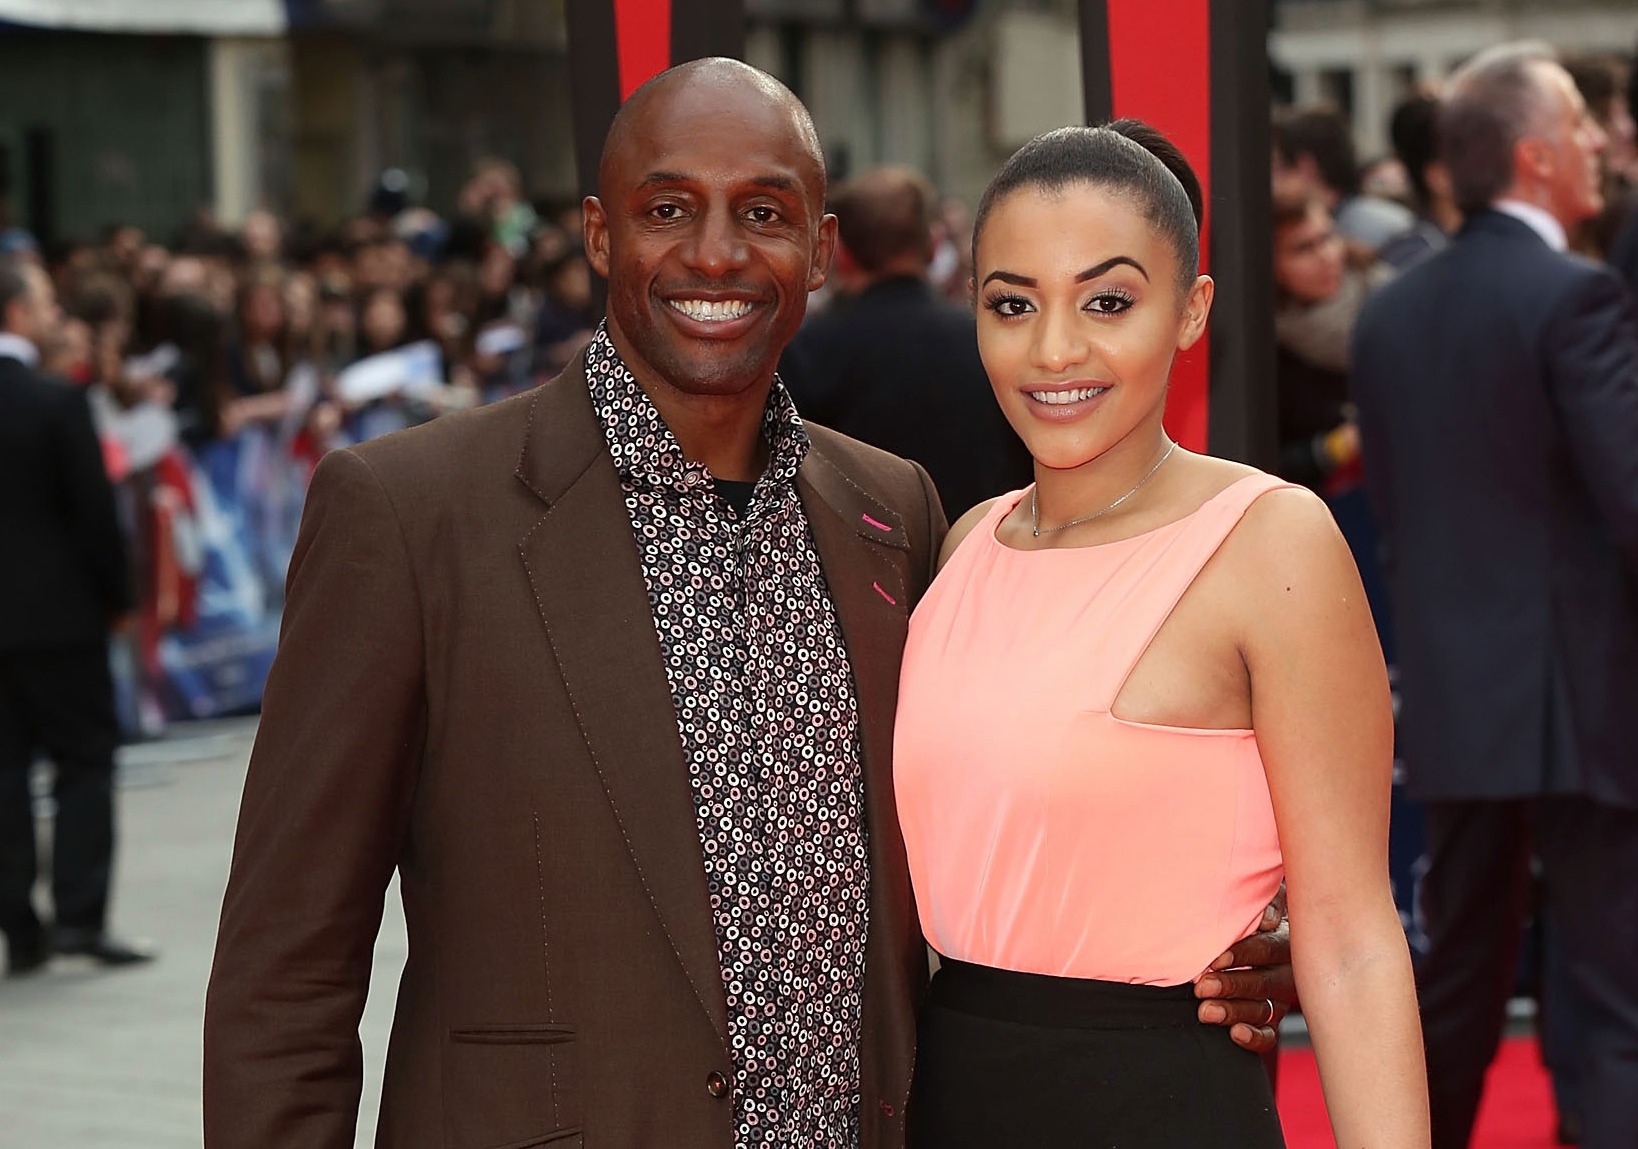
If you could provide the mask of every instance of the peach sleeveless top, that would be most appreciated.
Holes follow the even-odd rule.
[[[894,760],[896,798],[921,922],[928,943],[946,957],[1008,970],[1141,984],[1174,985],[1192,981],[1227,947],[1251,932],[1282,880],[1283,870],[1268,787],[1253,731],[1178,728],[1124,721],[1109,712],[1123,684],[1184,592],[1258,496],[1287,484],[1261,473],[1237,481],[1183,519],[1128,539],[1082,548],[1023,552],[1006,547],[994,537],[998,522],[1026,493],[1003,496],[961,544],[918,606],[911,621],[901,677]]]

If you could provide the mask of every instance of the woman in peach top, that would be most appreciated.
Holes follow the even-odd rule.
[[[999,404],[1035,458],[1035,484],[975,508],[951,529],[940,574],[913,616],[902,676],[895,756],[897,798],[923,930],[942,960],[923,1019],[908,1128],[914,1149],[978,1146],[1265,1147],[1284,1143],[1262,1066],[1221,1031],[1196,1024],[1193,982],[1217,955],[1251,932],[1283,877],[1288,884],[1293,962],[1339,1145],[1383,1149],[1428,1145],[1425,1083],[1410,961],[1386,875],[1392,727],[1385,671],[1356,571],[1326,508],[1315,496],[1250,468],[1182,450],[1161,423],[1172,357],[1200,339],[1211,306],[1213,281],[1198,273],[1198,235],[1181,156],[1139,126],[1061,129],[1028,143],[996,175],[977,212],[974,259],[980,348]]]

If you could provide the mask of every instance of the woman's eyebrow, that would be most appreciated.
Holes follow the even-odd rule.
[[[998,280],[1016,286],[1032,288],[1037,287],[1037,281],[1033,278],[1024,276],[998,269],[986,276],[981,286],[987,285],[991,280]]]
[[[1117,255],[1084,270],[1075,277],[1075,283],[1083,283],[1101,276],[1117,266],[1122,265],[1127,265],[1132,267],[1142,275],[1146,281],[1150,278],[1146,270],[1138,261],[1131,257],[1123,255]]]
[[[1123,255],[1117,255],[1086,269],[1076,275],[1074,282],[1078,284],[1098,278],[1117,266],[1126,265],[1135,269],[1147,282],[1150,278],[1145,268],[1134,258]],[[991,280],[998,280],[1012,285],[1030,288],[1038,287],[1038,281],[1033,278],[998,269],[986,276],[981,286],[987,285]]]

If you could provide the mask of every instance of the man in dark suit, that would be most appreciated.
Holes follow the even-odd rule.
[[[883,449],[921,463],[931,475],[945,509],[953,518],[983,500],[1031,482],[1030,456],[1001,414],[979,355],[972,311],[936,297],[928,282],[935,197],[925,178],[907,168],[884,166],[839,187],[829,202],[839,224],[839,259],[856,266],[865,284],[857,296],[808,321],[781,357],[780,374],[804,416]]]
[[[1564,253],[1566,230],[1599,210],[1596,155],[1604,143],[1567,74],[1543,46],[1512,45],[1482,53],[1453,77],[1439,119],[1442,153],[1467,222],[1449,247],[1405,272],[1369,302],[1356,328],[1353,378],[1369,486],[1386,538],[1404,704],[1399,735],[1412,795],[1427,801],[1430,865],[1422,895],[1431,947],[1418,971],[1436,1149],[1466,1145],[1502,1024],[1526,906],[1532,840],[1544,863],[1548,907],[1560,928],[1586,1021],[1584,1142],[1588,1149],[1630,1149],[1638,1126],[1638,762],[1638,325],[1630,295],[1609,269]]]
[[[42,967],[51,951],[89,956],[105,965],[145,961],[147,952],[110,937],[105,931],[114,843],[113,772],[118,733],[106,646],[111,626],[132,607],[123,537],[84,393],[36,373],[38,346],[57,321],[52,282],[38,266],[0,260],[0,536],[7,556],[0,564],[0,921],[8,947],[8,975],[25,973]],[[38,858],[29,782],[32,759],[44,750],[56,769],[51,878],[55,926],[48,932],[32,902]]]
[[[928,972],[894,807],[890,760],[898,669],[910,611],[929,581],[946,520],[921,468],[799,419],[773,369],[830,261],[836,224],[824,211],[822,158],[808,113],[778,82],[736,61],[708,60],[672,69],[633,94],[612,126],[584,230],[590,263],[609,280],[608,321],[569,370],[532,393],[328,456],[316,472],[292,569],[282,637],[247,782],[205,1016],[205,1140],[212,1149],[351,1145],[362,1076],[357,1033],[387,881],[398,870],[410,939],[383,1086],[378,1144],[399,1147],[594,1144],[605,1148],[902,1145],[918,996]],[[1288,979],[1278,971],[1223,980],[1242,1000],[1217,1003],[1249,1045],[1271,1044],[1264,1022]]]

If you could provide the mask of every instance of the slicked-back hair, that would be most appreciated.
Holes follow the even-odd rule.
[[[28,299],[33,287],[23,264],[9,257],[0,257],[0,326],[4,325],[6,314],[13,302]]]
[[[1447,166],[1457,207],[1468,214],[1487,209],[1514,181],[1514,152],[1518,141],[1539,128],[1544,112],[1543,88],[1539,77],[1540,65],[1558,62],[1557,52],[1544,42],[1526,41],[1499,45],[1479,53],[1450,76],[1441,104],[1437,127],[1441,158]]]
[[[828,210],[837,217],[839,237],[849,253],[864,271],[875,274],[894,260],[907,256],[931,257],[931,228],[937,196],[928,179],[910,168],[882,168],[839,185],[830,196]]]
[[[985,190],[975,215],[973,234],[973,260],[976,268],[978,245],[989,215],[996,205],[1015,192],[1028,188],[1054,194],[1074,185],[1099,188],[1130,199],[1175,253],[1180,295],[1194,283],[1199,269],[1200,216],[1204,207],[1199,182],[1184,156],[1159,131],[1140,121],[1124,120],[1097,127],[1071,126],[1050,131],[1026,143],[1005,162]]]

